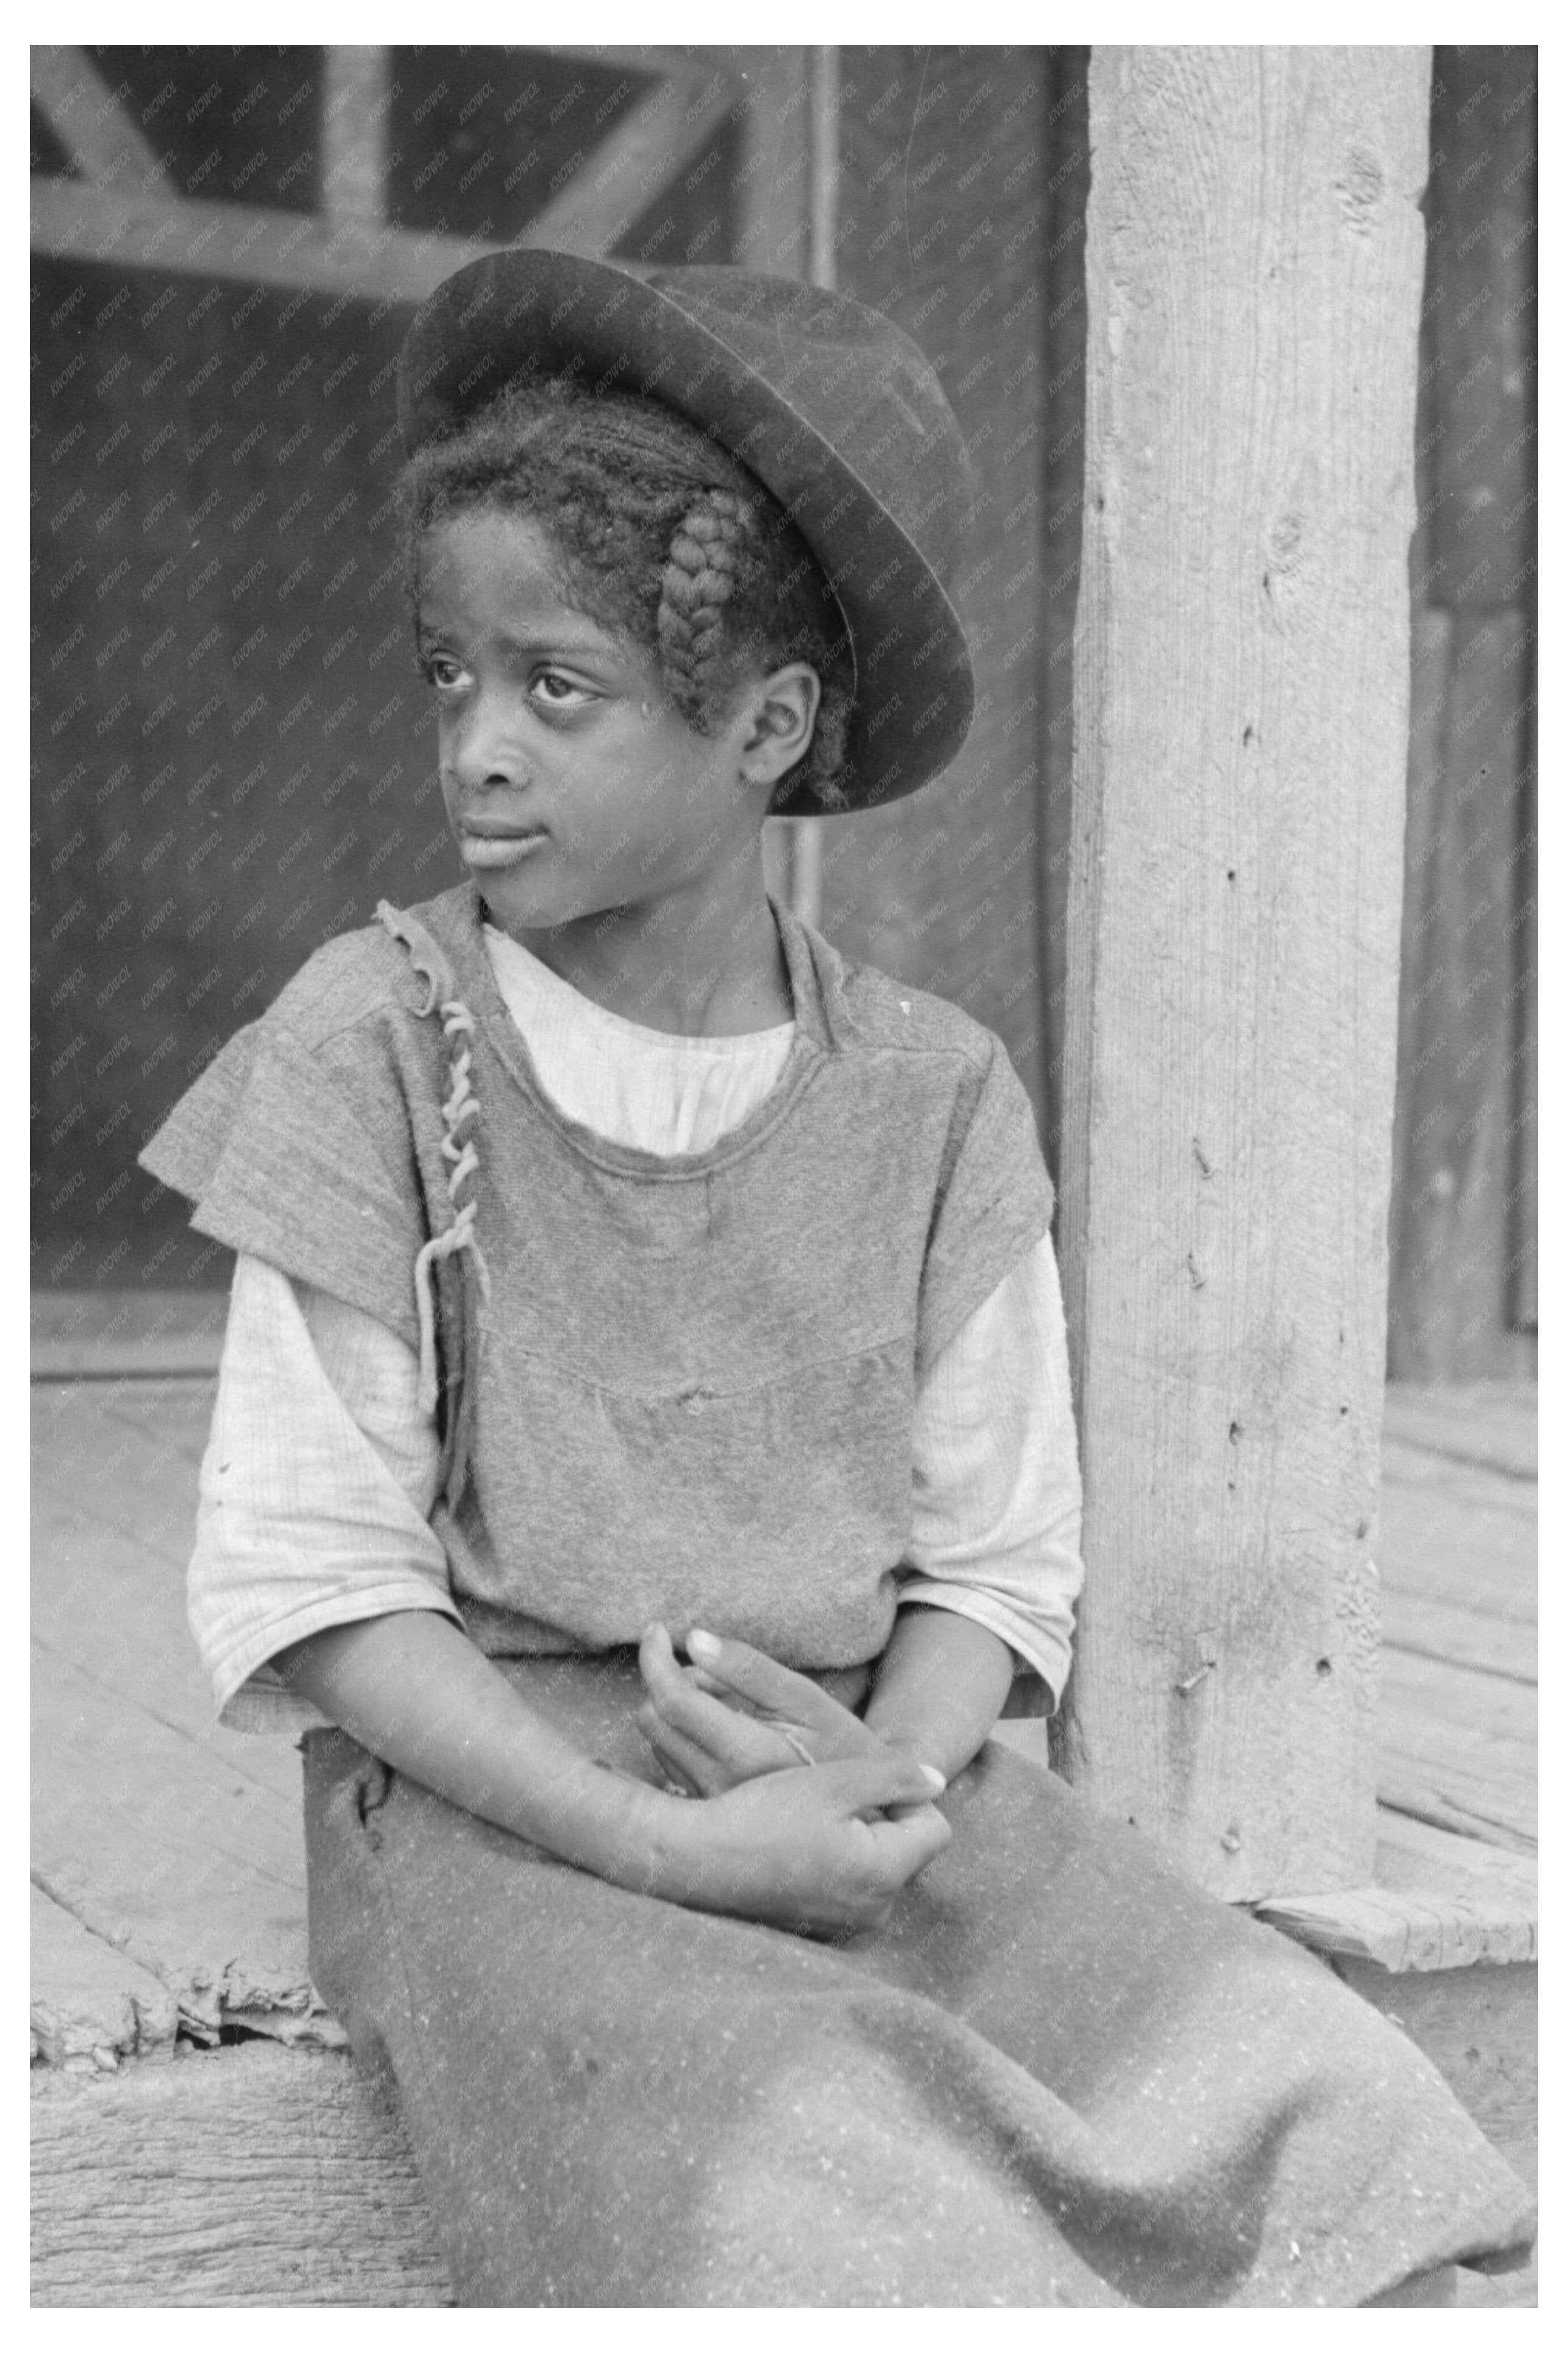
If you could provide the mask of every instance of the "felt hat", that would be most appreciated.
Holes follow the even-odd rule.
[[[724,267],[635,268],[541,248],[515,248],[475,260],[441,284],[416,315],[400,356],[397,416],[409,455],[455,428],[521,375],[569,375],[586,391],[637,392],[658,398],[708,432],[771,491],[809,544],[837,598],[852,645],[856,684],[841,783],[852,809],[879,805],[916,789],[952,760],[971,723],[975,686],[963,628],[948,594],[975,488],[967,451],[933,367],[903,331],[868,306],[802,282]],[[778,814],[822,814],[814,794],[786,783]]]

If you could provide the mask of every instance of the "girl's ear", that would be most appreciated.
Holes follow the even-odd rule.
[[[822,690],[816,670],[805,662],[790,662],[758,681],[746,694],[742,705],[744,723],[739,771],[746,782],[775,784],[806,754],[812,741]]]

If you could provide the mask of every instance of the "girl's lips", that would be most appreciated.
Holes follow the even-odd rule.
[[[504,834],[480,833],[459,828],[458,839],[461,855],[470,867],[491,871],[514,865],[542,846],[548,836],[542,830],[521,834]]]

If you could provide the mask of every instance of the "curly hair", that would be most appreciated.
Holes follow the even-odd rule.
[[[713,438],[658,400],[637,395],[589,393],[563,379],[513,386],[407,461],[398,480],[410,596],[416,598],[419,542],[433,524],[479,507],[500,507],[538,520],[556,555],[564,596],[591,618],[642,646],[656,658],[666,691],[694,733],[708,734],[748,675],[799,659],[816,670],[822,690],[811,745],[776,789],[775,797],[805,782],[826,810],[847,807],[841,776],[855,680],[852,651],[841,611],[813,554],[776,499]]]

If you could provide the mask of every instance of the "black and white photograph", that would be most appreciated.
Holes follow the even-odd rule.
[[[587,8],[581,28],[708,34],[668,42],[30,45],[30,2301],[36,2309],[1537,2308],[1537,47],[1419,45],[1409,12],[1283,22],[1281,41],[1154,41],[724,45],[718,31],[1054,31],[1047,15],[807,11],[790,19]],[[366,33],[444,27],[359,9]]]

